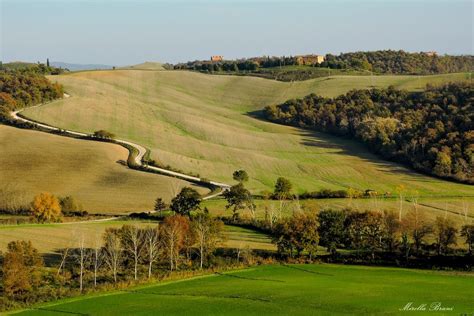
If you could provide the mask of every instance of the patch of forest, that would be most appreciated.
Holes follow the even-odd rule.
[[[63,96],[63,88],[60,84],[51,82],[44,76],[42,72],[37,72],[35,68],[24,68],[20,70],[4,70],[0,71],[0,121],[5,122],[12,122],[9,112],[18,109],[42,103],[48,102]]]
[[[357,139],[367,145],[370,150],[386,159],[403,163],[421,172],[470,184],[474,184],[474,85],[470,83],[452,83],[437,87],[427,86],[423,92],[410,92],[393,88],[364,90],[354,90],[335,98],[327,98],[312,94],[300,99],[289,100],[282,104],[267,106],[264,111],[264,116],[269,120],[284,124],[307,128],[336,135]]]

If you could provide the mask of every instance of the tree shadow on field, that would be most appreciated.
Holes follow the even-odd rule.
[[[307,146],[312,146],[320,148],[331,149],[331,154],[357,157],[362,161],[372,165],[376,168],[377,171],[408,177],[411,179],[405,179],[410,181],[425,182],[429,183],[438,178],[427,174],[424,174],[414,169],[407,165],[403,165],[397,162],[386,160],[370,152],[369,146],[358,142],[355,140],[338,136],[331,135],[326,133],[309,130],[301,128],[297,128],[302,139],[301,144]]]
[[[244,114],[247,116],[264,121],[269,122],[271,121],[266,120],[263,109],[260,110],[250,111]]]
[[[352,139],[336,136],[299,127],[291,126],[294,131],[294,135],[299,136],[301,140],[300,144],[310,147],[316,147],[323,150],[319,153],[314,153],[316,155],[325,153],[324,149],[327,149],[327,153],[333,155],[351,156],[360,159],[361,161],[374,166],[377,171],[404,176],[401,180],[424,182],[430,182],[438,178],[427,174],[424,174],[412,168],[393,161],[385,160],[370,152],[369,147]],[[264,109],[247,112],[247,116],[276,125],[285,125],[272,122],[266,119],[264,113]],[[352,165],[353,168],[357,169],[357,165]]]

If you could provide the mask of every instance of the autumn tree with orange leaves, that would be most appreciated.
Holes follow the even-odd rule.
[[[41,223],[54,221],[55,222],[60,221],[61,217],[61,209],[59,200],[55,196],[50,193],[42,193],[34,197],[31,207],[32,214]]]

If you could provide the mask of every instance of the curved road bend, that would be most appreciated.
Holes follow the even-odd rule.
[[[200,178],[169,170],[153,166],[144,165],[142,162],[142,159],[146,153],[146,148],[138,144],[128,141],[119,139],[115,139],[115,143],[124,144],[134,147],[138,151],[138,155],[135,158],[135,163],[143,168],[157,171],[163,174],[175,177],[186,180],[189,180],[197,182],[204,182]],[[41,127],[47,129],[55,131],[59,131],[60,130],[68,134],[77,136],[86,137],[91,136],[85,133],[68,130],[63,130],[53,126],[47,124],[39,123],[17,115],[25,109],[20,109],[22,110],[12,111],[11,116],[15,119],[24,122],[30,123]],[[204,197],[203,200],[207,200],[222,194],[226,190],[230,189],[230,185],[223,183],[212,181],[208,182],[213,185],[221,188],[221,190],[217,193]],[[42,105],[37,105],[29,108],[38,107]],[[64,97],[68,97],[70,96],[64,93]]]

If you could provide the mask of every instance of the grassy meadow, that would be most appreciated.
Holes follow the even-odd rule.
[[[394,192],[395,187],[401,183],[425,196],[441,195],[460,196],[474,195],[474,187],[440,180],[415,173],[405,167],[379,159],[368,152],[364,146],[348,140],[263,121],[255,117],[256,112],[269,104],[280,103],[290,98],[303,96],[312,92],[327,96],[334,96],[355,88],[380,87],[392,86],[413,90],[422,89],[426,84],[468,79],[466,74],[453,74],[429,76],[334,76],[298,82],[281,82],[252,77],[212,75],[183,71],[161,71],[115,70],[73,73],[49,78],[63,84],[70,98],[25,111],[28,117],[69,129],[90,132],[100,129],[108,130],[123,138],[142,144],[150,149],[152,158],[163,164],[211,179],[231,183],[233,171],[240,167],[247,170],[251,178],[248,187],[255,192],[272,189],[275,179],[280,176],[288,177],[295,185],[295,191],[316,190],[323,188],[338,189],[353,187],[361,190],[372,189],[382,192]]]
[[[250,229],[234,226],[226,225],[224,232],[225,240],[223,246],[230,248],[241,249],[247,248],[251,249],[262,250],[271,250],[276,251],[276,245],[271,243],[271,237],[263,233]]]
[[[400,207],[400,201],[396,198],[382,198],[380,197],[376,199],[372,198],[354,199],[353,200],[341,198],[325,199],[312,199],[296,201],[283,201],[281,208],[281,216],[289,216],[295,211],[302,209],[309,210],[338,209],[351,208],[362,211],[369,210],[385,210],[394,212],[398,214]],[[417,208],[427,219],[434,221],[438,216],[447,217],[459,224],[465,224],[465,221],[470,222],[474,221],[474,198],[469,198],[461,199],[457,198],[441,197],[436,198],[430,197],[425,198],[419,198]],[[232,210],[226,210],[227,201],[220,197],[219,199],[207,200],[203,202],[203,207],[207,207],[210,212],[216,216],[231,216]],[[280,202],[275,200],[260,200],[256,199],[254,202],[256,206],[256,217],[260,219],[265,218],[265,210],[269,211],[273,210],[275,215],[279,215],[280,206]],[[402,217],[410,211],[414,209],[414,203],[405,199],[402,203]],[[248,209],[238,211],[244,217],[250,217],[250,213]]]
[[[155,199],[160,196],[169,201],[184,186],[192,186],[188,182],[164,176],[132,170],[116,162],[120,160],[126,160],[129,152],[119,145],[80,140],[33,131],[14,128],[0,125],[0,186],[1,202],[28,206],[34,196],[42,192],[50,192],[58,196],[72,195],[90,213],[128,213],[134,211],[144,211],[153,209]],[[208,193],[207,189],[196,187],[203,194]]]
[[[115,220],[111,221],[82,223],[64,223],[13,225],[8,225],[0,226],[0,250],[5,251],[9,242],[16,240],[32,241],[33,245],[41,253],[45,255],[56,253],[60,249],[68,247],[76,247],[83,238],[86,247],[93,247],[98,241],[102,241],[102,235],[106,228],[119,228],[123,225],[128,224],[136,224],[140,226],[145,226],[150,223],[135,222],[123,220]]]
[[[474,289],[473,274],[462,273],[355,266],[342,266],[325,264],[317,265],[279,265],[261,266],[238,271],[211,275],[186,280],[167,282],[150,286],[101,295],[94,295],[59,301],[21,312],[20,315],[48,315],[52,313],[68,313],[94,315],[113,315],[122,314],[145,315],[151,314],[170,315],[371,315],[377,314],[404,315],[408,313],[421,314],[442,314],[465,315],[472,314],[474,307],[472,296]],[[436,312],[431,311],[411,312],[399,310],[412,301],[414,307],[424,304],[430,305],[434,302],[440,302],[443,308],[452,308],[452,311]]]
[[[58,250],[67,247],[74,247],[78,245],[80,240],[84,238],[85,247],[94,247],[98,240],[101,240],[103,232],[108,228],[117,228],[127,224],[142,227],[157,225],[157,222],[122,220],[119,219],[110,221],[94,222],[35,224],[9,225],[0,225],[0,251],[5,251],[9,242],[16,240],[32,241],[33,245],[43,254],[48,255],[56,253]],[[220,247],[245,249],[243,248],[270,250],[276,250],[276,246],[272,244],[270,237],[254,230],[225,225],[223,233],[223,238]]]

